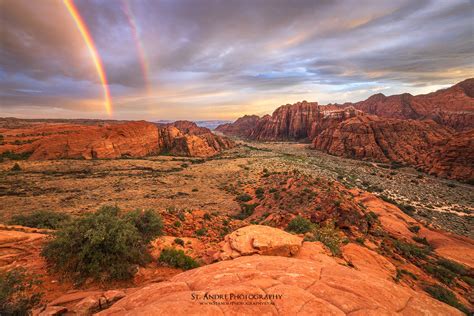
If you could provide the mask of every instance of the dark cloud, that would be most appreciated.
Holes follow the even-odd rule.
[[[363,86],[357,93],[343,96],[357,98],[370,92],[366,86],[399,85],[398,93],[416,87],[449,84],[474,75],[472,57],[474,46],[474,6],[472,1],[418,0],[387,1],[365,0],[328,1],[302,0],[202,0],[75,0],[77,5],[90,30],[104,63],[118,111],[128,108],[126,102],[132,98],[137,113],[145,112],[160,104],[183,104],[178,98],[191,100],[201,107],[248,103],[272,95],[285,97],[290,91],[295,97],[313,90],[319,95],[328,95],[336,90],[326,86],[336,86],[337,91],[352,92]],[[8,104],[9,111],[16,106],[34,105],[46,108],[52,105],[65,108],[81,105],[77,100],[101,97],[101,88],[88,52],[71,18],[61,1],[2,0],[0,4],[0,97],[3,105]],[[145,102],[143,94],[146,84],[142,67],[148,68],[152,94]],[[144,48],[145,61],[140,61],[140,45]],[[134,21],[129,21],[124,10],[128,10]],[[133,32],[131,23],[135,23],[137,34]],[[69,96],[72,105],[65,105]],[[136,34],[142,43],[135,41]]]

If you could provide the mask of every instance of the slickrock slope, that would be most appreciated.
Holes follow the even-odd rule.
[[[324,254],[317,254],[315,260],[299,259],[270,256],[256,256],[243,257],[206,266],[177,275],[168,282],[153,284],[140,289],[115,303],[112,307],[101,312],[96,315],[153,315],[162,314],[187,315],[198,312],[205,315],[242,314],[296,315],[346,315],[389,314],[396,313],[400,315],[428,314],[433,315],[463,315],[459,311],[427,296],[379,277],[376,273],[363,272],[338,264],[336,260]],[[206,295],[229,294],[229,299],[206,299]],[[257,304],[233,304],[232,302],[253,302]],[[247,294],[251,299],[236,298]],[[224,303],[215,306],[212,301]]]
[[[30,160],[115,158],[126,157],[140,157],[167,152],[177,155],[205,157],[212,156],[225,149],[233,147],[234,143],[227,138],[214,135],[207,129],[198,127],[192,122],[177,122],[182,131],[172,125],[160,128],[154,124],[142,121],[102,126],[96,125],[91,126],[64,124],[42,124],[20,129],[6,129],[0,130],[3,136],[3,142],[0,146],[0,152],[10,151],[16,154],[22,154],[29,155]]]
[[[355,103],[345,103],[343,107],[351,105],[360,110],[367,113],[385,117],[404,119],[431,119],[442,125],[448,126],[459,131],[466,130],[474,128],[474,77],[463,81],[449,88],[424,95],[418,95],[414,96],[407,93],[399,95],[385,96],[382,94],[377,94],[370,97],[367,100]]]

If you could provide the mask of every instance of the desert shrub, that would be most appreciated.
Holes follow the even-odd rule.
[[[186,255],[183,250],[179,250],[172,248],[166,248],[161,251],[160,256],[158,260],[160,263],[176,268],[187,270],[199,267],[199,264],[192,258]]]
[[[416,280],[419,278],[416,275],[409,271],[404,269],[397,269],[396,272],[395,280],[397,283],[401,279],[403,275],[407,275],[411,277],[412,279]]]
[[[35,211],[30,214],[22,214],[13,216],[9,222],[9,224],[14,225],[18,225],[35,228],[53,229],[57,229],[60,227],[70,219],[70,215],[55,212],[51,211]]]
[[[460,303],[453,292],[440,285],[429,285],[424,288],[427,293],[428,293],[434,298],[438,300],[454,307],[462,311],[467,314],[469,313],[468,309],[462,304]]]
[[[98,211],[84,216],[69,222],[56,232],[54,236],[44,247],[42,253],[52,269],[71,277],[77,281],[83,281],[87,278],[93,278],[97,280],[126,279],[133,276],[136,271],[136,266],[145,264],[149,257],[146,248],[145,240],[149,235],[142,236],[137,228],[131,221],[120,217],[118,207],[103,207]]]
[[[474,278],[473,278],[469,276],[461,276],[461,279],[472,287],[474,287]]]
[[[322,242],[325,246],[329,248],[331,252],[334,256],[340,256],[342,253],[340,248],[342,243],[342,239],[340,236],[339,231],[335,226],[335,222],[331,222],[324,225],[326,226],[320,227],[317,224],[314,228],[312,232],[313,237],[308,239],[311,241],[318,241]]]
[[[181,222],[179,221],[175,221],[173,224],[174,227],[178,228],[182,226]]]
[[[11,171],[16,172],[18,172],[22,170],[19,164],[17,163],[15,163],[13,167],[12,166]]]
[[[177,215],[177,217],[180,219],[178,220],[185,221],[185,214],[183,212],[179,212]]]
[[[430,251],[429,247],[421,248],[413,244],[398,240],[394,240],[394,245],[398,253],[402,255],[404,257],[408,259],[418,258],[422,259],[426,258],[426,256]]]
[[[42,293],[33,291],[35,286],[39,284],[39,281],[26,274],[25,269],[17,268],[7,272],[0,272],[0,315],[29,315],[32,308],[34,308],[41,300]]]
[[[420,226],[414,225],[413,226],[409,226],[408,229],[413,233],[418,233],[420,229]]]
[[[205,213],[203,217],[204,220],[211,220],[211,215],[209,213]]]
[[[255,195],[256,193],[257,198],[262,199],[265,191],[264,190],[264,189],[260,187],[255,190]]]
[[[456,274],[454,273],[442,266],[429,264],[424,266],[425,271],[443,283],[447,285],[451,285],[453,282],[456,276]]]
[[[412,239],[416,242],[423,244],[427,246],[431,247],[431,246],[428,241],[425,237],[414,236]]]
[[[300,216],[297,216],[288,223],[286,230],[292,232],[302,234],[309,232],[313,227],[312,223],[307,219],[304,218]]]
[[[463,265],[453,261],[446,259],[443,258],[436,261],[437,264],[444,267],[457,274],[464,275],[469,273],[468,269]]]
[[[203,236],[207,234],[207,229],[203,227],[204,228],[197,229],[195,232],[196,235],[199,236]]]
[[[174,243],[180,245],[184,247],[184,240],[180,238],[175,238],[174,241]]]
[[[144,211],[136,210],[127,213],[124,217],[126,221],[130,223],[135,226],[145,242],[147,243],[154,239],[158,236],[162,235],[163,225],[161,217],[152,210],[146,210]]]
[[[365,241],[365,238],[361,237],[358,237],[354,240],[359,244],[364,245]]]
[[[7,151],[0,154],[1,159],[2,158],[4,158],[12,160],[25,160],[29,158],[30,155],[31,157],[31,152],[20,153],[16,153],[9,151]]]
[[[257,203],[253,203],[255,204],[241,204],[241,212],[234,217],[237,219],[238,219],[242,220],[247,218],[253,214],[255,209],[259,204]]]
[[[240,202],[247,202],[253,199],[252,198],[249,194],[242,194],[238,196],[237,196],[236,200]]]

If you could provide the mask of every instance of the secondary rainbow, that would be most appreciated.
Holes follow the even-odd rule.
[[[127,0],[122,0],[122,10],[126,17],[132,33],[134,40],[138,57],[142,72],[144,82],[147,93],[149,94],[150,92],[149,69],[148,64],[146,57],[144,48],[141,40],[139,34],[133,13]]]
[[[106,111],[108,115],[112,115],[112,106],[110,92],[105,71],[101,60],[93,40],[86,25],[73,1],[74,0],[62,0],[74,21],[88,49],[91,56],[100,80],[104,93],[104,104]]]

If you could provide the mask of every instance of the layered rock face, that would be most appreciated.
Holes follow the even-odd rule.
[[[443,177],[468,180],[474,178],[474,131],[462,133],[454,133],[433,121],[424,121],[389,119],[383,119],[379,117],[366,115],[351,118],[325,130],[313,140],[313,147],[333,155],[342,156],[358,159],[385,162],[397,162],[410,165]]]
[[[125,156],[134,157],[140,157],[159,152],[158,143],[158,131],[153,124],[145,122],[128,122],[130,123],[105,126],[59,126],[55,134],[48,135],[21,147],[19,151],[32,153],[29,159],[33,160],[62,159],[66,158],[73,159],[116,158]]]
[[[21,129],[7,129],[1,131],[5,141],[0,146],[0,152],[10,151],[16,153],[28,153],[30,160],[68,159],[99,159],[127,157],[141,157],[165,152],[177,155],[203,157],[212,156],[225,149],[233,147],[234,143],[227,138],[215,135],[205,128],[200,128],[190,122],[179,122],[175,124],[183,129],[181,130],[171,125],[164,127],[158,127],[154,124],[143,121],[108,125],[96,125],[90,126],[67,124],[43,124]]]
[[[424,95],[420,95],[414,96],[408,93],[386,97],[382,93],[372,96],[366,100],[352,104],[353,103],[347,103],[342,106],[351,105],[364,112],[384,117],[404,119],[431,119],[442,125],[447,126],[459,131],[468,130],[474,128],[474,79],[472,78],[461,82],[449,88]]]

